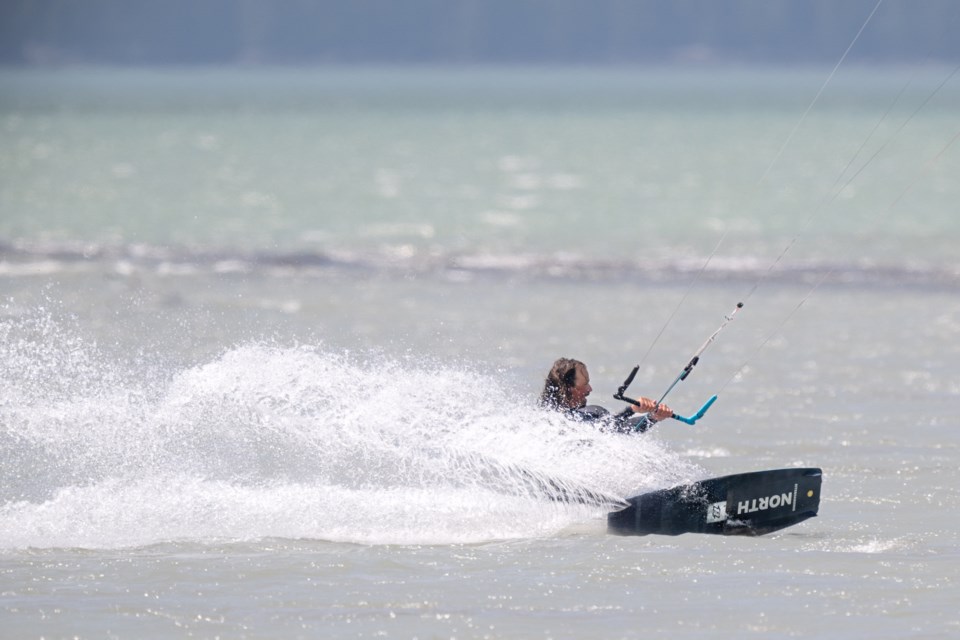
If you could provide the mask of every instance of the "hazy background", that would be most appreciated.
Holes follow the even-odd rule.
[[[123,65],[264,63],[269,64],[358,63],[556,64],[771,63],[836,63],[878,1],[874,0],[531,0],[169,0],[4,0],[0,5],[0,64],[119,64]],[[954,37],[959,3],[954,0],[886,0],[848,57],[851,63],[917,63],[960,60],[960,38]]]
[[[957,637],[960,626],[960,419],[960,117],[960,0],[885,0],[854,42],[877,0],[338,0],[0,0],[0,631],[2,638],[646,638],[812,637],[845,640]],[[553,480],[623,497],[704,477],[804,465],[825,471],[821,517],[763,539],[702,536],[606,536],[606,509],[557,501]],[[739,300],[747,304],[667,402],[689,414],[715,393],[720,399],[694,428],[671,420],[638,439],[581,427],[535,406],[544,375],[556,356],[587,361],[596,403],[619,410],[611,395],[635,363],[641,365],[630,394],[659,396]]]

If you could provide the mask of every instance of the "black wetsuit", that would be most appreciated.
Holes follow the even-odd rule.
[[[567,413],[572,419],[583,422],[595,423],[602,430],[620,433],[643,433],[657,423],[646,414],[636,415],[630,406],[618,414],[611,414],[606,408],[596,405],[588,405],[578,409],[570,409]]]

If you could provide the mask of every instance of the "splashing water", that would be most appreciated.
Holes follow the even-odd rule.
[[[600,518],[619,499],[636,491],[692,480],[699,471],[649,438],[607,434],[535,408],[528,394],[517,393],[496,377],[464,368],[327,352],[321,347],[250,343],[229,349],[212,362],[174,371],[112,361],[76,330],[41,309],[0,321],[0,460],[0,548],[53,547],[115,548],[181,540],[216,541],[285,537],[369,543],[456,543],[551,535],[580,521]]]

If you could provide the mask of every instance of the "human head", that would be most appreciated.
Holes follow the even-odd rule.
[[[554,362],[546,378],[543,390],[539,400],[541,406],[557,409],[576,409],[585,406],[587,397],[592,390],[589,381],[589,375],[585,364],[578,360],[567,358],[560,358]]]

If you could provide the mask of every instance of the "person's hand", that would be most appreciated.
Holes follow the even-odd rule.
[[[639,399],[637,404],[632,405],[634,413],[648,413],[651,420],[660,421],[669,418],[673,416],[673,412],[671,408],[664,404],[657,404],[654,400],[644,397]]]
[[[659,421],[667,419],[672,417],[674,413],[672,409],[668,406],[664,404],[659,404],[656,409],[651,415],[654,420]]]

